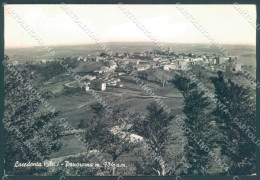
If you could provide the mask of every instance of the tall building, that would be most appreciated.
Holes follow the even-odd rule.
[[[216,64],[220,64],[220,58],[218,56],[216,59]]]
[[[168,53],[168,55],[173,52],[173,51],[171,47],[172,46],[169,46],[166,52]]]
[[[106,89],[106,83],[102,82],[104,81],[98,80],[95,80],[91,81],[91,88],[95,90],[105,91]]]

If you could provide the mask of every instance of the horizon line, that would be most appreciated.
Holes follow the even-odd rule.
[[[77,44],[71,43],[73,44],[54,44],[44,45],[47,46],[51,47],[64,46],[76,46],[93,45],[98,45],[98,43],[75,43]],[[117,43],[150,43],[155,45],[156,46],[154,42],[148,41],[107,41],[109,42],[104,42],[104,44]],[[31,45],[29,46],[23,46],[25,47],[19,46],[5,46],[4,49],[20,49],[31,48],[35,48],[42,47],[42,45]],[[183,42],[185,43],[179,42],[159,42],[157,43],[168,44],[207,44],[215,46],[213,45],[215,44],[204,42],[195,42],[189,43]],[[220,43],[220,45],[247,45],[256,46],[256,44],[248,43]]]

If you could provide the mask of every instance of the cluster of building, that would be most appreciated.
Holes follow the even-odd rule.
[[[146,71],[151,69],[160,68],[166,71],[179,70],[186,70],[191,68],[192,66],[197,65],[213,70],[226,70],[231,67],[230,63],[239,59],[236,57],[226,57],[215,54],[211,55],[196,55],[191,53],[187,54],[182,53],[180,54],[176,54],[172,52],[170,46],[167,51],[161,51],[157,50],[142,52],[137,52],[131,53],[127,52],[121,53],[116,53],[112,56],[105,53],[102,53],[98,55],[90,55],[75,57],[57,58],[59,59],[63,59],[71,61],[87,63],[94,62],[98,65],[96,69],[84,76],[85,81],[88,86],[86,90],[90,88],[97,90],[105,91],[107,87],[123,87],[120,77],[126,75],[125,67],[134,71]],[[232,67],[234,71],[238,71],[242,68],[237,65],[237,67]]]

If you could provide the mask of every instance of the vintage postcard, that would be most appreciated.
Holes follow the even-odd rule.
[[[260,83],[256,78],[256,32],[260,29],[260,25],[256,23],[256,4],[183,4],[179,2],[168,4],[127,4],[120,2],[113,4],[70,4],[62,2],[55,4],[11,4],[7,2],[1,5],[4,12],[4,58],[1,64],[3,69],[4,111],[3,125],[4,129],[4,177],[17,175],[34,176],[56,176],[62,180],[69,179],[68,176],[113,176],[117,179],[125,179],[129,176],[171,176],[178,180],[185,179],[185,176],[231,176],[231,179],[239,180],[241,176],[257,177],[256,152],[260,150],[260,141],[256,134],[256,92],[260,87]]]

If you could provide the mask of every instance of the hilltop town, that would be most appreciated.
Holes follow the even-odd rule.
[[[157,50],[141,52],[134,52],[116,53],[112,56],[105,53],[101,53],[98,55],[76,56],[68,57],[61,57],[53,59],[52,61],[59,61],[64,60],[67,62],[73,62],[85,67],[87,68],[81,70],[85,73],[81,73],[86,85],[86,90],[92,89],[96,90],[105,91],[107,87],[124,87],[123,83],[121,82],[121,78],[127,75],[125,68],[129,68],[132,71],[136,71],[141,78],[151,81],[162,83],[167,80],[167,76],[161,77],[152,76],[146,75],[157,70],[157,71],[174,72],[181,70],[190,70],[194,66],[199,66],[211,71],[221,71],[240,72],[242,67],[239,63],[234,65],[234,61],[238,61],[238,57],[234,56],[228,56],[228,57],[218,54],[208,54],[198,55],[191,53],[187,54],[181,53],[176,55],[172,50],[170,46],[167,51],[163,51]],[[45,64],[50,62],[50,60],[46,61],[45,59],[37,59],[29,63],[32,64]],[[69,88],[76,87],[71,83],[67,83],[65,86]],[[12,65],[18,65],[19,63],[15,61]]]

